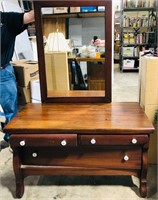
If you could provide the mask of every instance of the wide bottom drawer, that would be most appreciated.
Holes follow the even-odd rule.
[[[133,148],[130,146],[110,146],[112,147],[96,148],[91,148],[87,147],[83,148],[78,147],[64,148],[53,148],[49,147],[41,148],[32,147],[28,148],[21,148],[19,152],[20,154],[22,164],[29,165],[36,165],[53,166],[57,166],[80,167],[89,167],[87,168],[95,167],[117,169],[115,168],[125,169],[123,168],[130,169],[140,169],[141,167],[141,148]]]

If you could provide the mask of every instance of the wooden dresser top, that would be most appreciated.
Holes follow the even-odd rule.
[[[153,125],[149,121],[138,103],[130,103],[110,103],[76,104],[70,104],[66,103],[62,104],[53,103],[49,104],[38,104],[32,103],[28,104],[7,124],[5,128],[5,132],[14,133],[30,133],[34,134],[41,133],[76,133],[94,134],[98,133],[103,134],[137,134],[153,133],[154,129]]]

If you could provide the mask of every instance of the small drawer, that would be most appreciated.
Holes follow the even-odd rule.
[[[30,146],[35,147],[35,146],[39,147],[39,146],[41,147],[46,146],[44,147],[62,146],[64,147],[69,146],[77,146],[77,135],[75,134],[13,134],[15,135],[11,135],[10,141],[10,145],[13,147],[15,146],[28,147]]]
[[[78,141],[80,145],[140,145],[145,144],[147,143],[149,139],[148,135],[79,135],[78,137]]]

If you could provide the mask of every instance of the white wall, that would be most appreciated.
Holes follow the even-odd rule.
[[[28,60],[33,60],[33,52],[30,40],[29,39],[27,30],[24,31],[16,37],[15,48],[13,59],[13,60],[24,59],[24,58]],[[6,1],[0,0],[1,9],[4,11],[8,12],[12,11],[17,12],[23,12],[23,11],[19,5],[18,1],[16,0],[4,0]]]
[[[98,36],[98,38],[103,39],[104,39],[104,19],[101,17],[98,17],[94,18],[70,18],[69,21],[69,39],[71,39],[74,41],[74,45],[77,46],[89,45],[94,36]]]
[[[112,0],[113,6],[114,11],[117,11],[121,9],[120,7],[121,5],[121,0]]]
[[[5,0],[5,1],[5,2],[9,2],[13,3],[17,5],[19,5],[17,0]],[[0,1],[0,10],[1,8],[1,4],[4,0],[1,0]],[[2,11],[2,10],[1,9],[1,11]]]
[[[2,4],[2,2],[5,0],[0,0],[0,11],[3,11]],[[6,0],[4,1],[9,2],[18,3],[17,0]]]

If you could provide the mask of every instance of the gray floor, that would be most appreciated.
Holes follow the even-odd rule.
[[[88,176],[88,177],[56,176],[58,177],[50,176],[48,177],[43,176],[39,177],[27,177],[25,180],[25,191],[24,196],[20,199],[25,200],[137,200],[142,199],[139,195],[139,182],[137,178],[133,177],[124,177],[100,176],[94,177]],[[138,73],[120,73],[116,67],[115,69],[113,85],[113,101],[117,102],[138,101]],[[4,148],[0,153],[0,200],[11,200],[15,198],[15,184],[14,175],[12,167],[12,154],[9,150],[9,148]],[[149,165],[148,172],[148,199],[153,200],[158,199],[157,192],[157,165]],[[2,138],[4,133],[0,133],[0,141]]]

